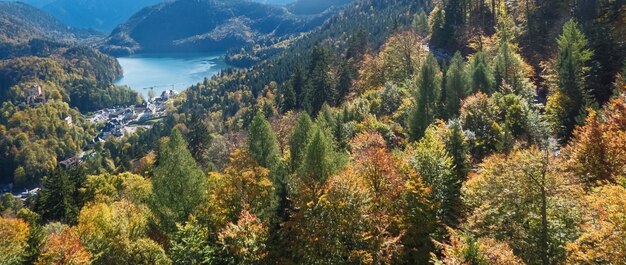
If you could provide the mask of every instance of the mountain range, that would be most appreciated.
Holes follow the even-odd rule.
[[[92,29],[109,34],[115,27],[124,22],[135,13],[145,7],[163,2],[165,0],[134,0],[130,1],[120,0],[18,0],[41,9],[54,16],[69,26],[76,28]],[[293,2],[296,0],[252,0],[260,3],[276,5],[285,5]]]
[[[256,43],[275,40],[289,35],[308,31],[320,25],[337,10],[331,7],[343,5],[349,0],[335,0],[325,1],[324,8],[319,8],[314,11],[307,8],[313,5],[313,0],[300,0],[286,7],[282,6],[264,4],[241,0],[226,1],[210,0],[175,0],[144,8],[133,16],[125,23],[117,27],[101,46],[101,50],[110,54],[123,55],[141,52],[183,52],[206,51],[223,51],[230,48]],[[297,14],[290,10],[298,10]]]

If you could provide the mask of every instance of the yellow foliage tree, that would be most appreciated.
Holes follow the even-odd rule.
[[[610,185],[597,188],[585,197],[584,202],[585,209],[584,220],[582,227],[582,233],[576,241],[567,245],[568,256],[567,260],[567,264],[622,264],[626,259],[626,188],[616,185]]]
[[[5,218],[0,217],[0,263],[8,265],[21,264],[22,260],[27,244],[27,240],[30,232],[29,225],[21,219]]]

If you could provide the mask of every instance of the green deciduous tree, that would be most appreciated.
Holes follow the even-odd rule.
[[[424,182],[432,187],[432,196],[434,200],[439,206],[436,215],[439,221],[446,225],[451,226],[456,225],[460,203],[460,189],[462,180],[455,175],[454,168],[454,159],[447,153],[445,140],[447,136],[447,127],[441,122],[431,126],[426,130],[425,135],[415,146],[413,165],[418,175],[424,179]]]
[[[582,192],[579,186],[569,181],[559,168],[561,162],[548,151],[532,148],[527,150],[517,150],[508,155],[497,154],[486,159],[479,167],[479,174],[466,182],[463,188],[464,200],[470,211],[467,226],[473,233],[482,237],[494,238],[508,244],[519,257],[528,264],[551,264],[564,262],[565,256],[565,242],[576,239],[579,220],[579,197]]]

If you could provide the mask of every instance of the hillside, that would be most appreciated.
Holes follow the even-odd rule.
[[[112,30],[118,25],[126,20],[139,10],[147,6],[162,2],[162,0],[135,0],[131,1],[123,0],[57,0],[44,6],[43,9],[56,17],[68,25],[77,28],[91,28],[108,34]]]
[[[199,41],[212,22],[225,36],[238,31],[261,37],[261,45],[245,45],[228,53],[255,60],[251,67],[230,68],[179,93],[166,93],[143,106],[122,88],[111,86],[107,66],[113,59],[91,49],[34,40],[11,54],[19,57],[0,61],[0,80],[12,81],[0,112],[0,190],[30,188],[0,196],[0,263],[25,264],[73,263],[78,265],[139,264],[171,265],[176,264],[282,264],[396,264],[479,265],[623,264],[626,259],[626,48],[626,2],[610,0],[495,1],[355,0],[309,31],[284,38],[252,27],[270,12],[294,23],[303,18],[282,7],[240,2],[197,0],[177,0],[145,9],[127,23],[127,37],[139,52],[163,35],[169,39],[168,49],[192,36]],[[141,124],[132,135],[93,140],[101,126],[114,128],[119,121],[96,124],[72,107],[100,109],[116,103],[163,114]],[[222,27],[217,21],[226,19],[230,24]],[[125,119],[103,111],[111,119]],[[134,112],[124,107],[122,117]]]
[[[33,39],[50,39],[58,42],[65,41],[75,41],[78,39],[75,32],[74,32],[61,22],[47,13],[29,5],[19,2],[0,2],[0,42],[14,44],[25,43]]]
[[[321,13],[330,8],[334,7],[338,8],[349,4],[355,0],[318,0],[314,1],[308,0],[298,0],[294,2],[287,5],[289,10],[289,11],[295,14],[302,15],[306,15],[317,14]]]
[[[283,7],[240,0],[232,1],[202,0],[176,0],[145,8],[133,16],[125,23],[116,28],[101,47],[103,51],[113,54],[127,54],[139,52],[178,52],[201,51],[223,51],[229,48],[257,42],[262,42],[292,34],[307,31],[317,26],[327,17],[332,14],[323,14],[301,17],[293,14]]]
[[[57,0],[4,0],[0,2],[21,2],[26,3],[35,7],[41,8],[42,7],[55,1]]]

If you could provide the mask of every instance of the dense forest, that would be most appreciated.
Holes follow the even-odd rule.
[[[241,49],[240,56],[254,58],[248,68],[230,69],[191,87],[167,103],[167,118],[132,136],[95,144],[95,157],[73,167],[61,169],[54,159],[77,152],[95,131],[79,111],[108,105],[94,101],[94,93],[107,93],[124,99],[97,65],[109,57],[93,50],[73,53],[64,47],[44,57],[24,56],[0,62],[0,72],[6,92],[0,119],[0,173],[16,183],[41,183],[40,193],[22,202],[8,193],[0,198],[0,264],[492,264],[624,264],[626,256],[626,2],[617,0],[490,1],[478,0],[357,0],[310,32],[262,47]],[[40,81],[55,100],[33,107],[21,107],[13,100],[25,83],[15,76]],[[69,115],[74,118],[74,126],[62,121]]]
[[[17,188],[28,187],[40,184],[43,177],[53,172],[60,161],[74,156],[84,148],[95,136],[99,125],[87,122],[82,114],[94,110],[111,106],[135,104],[142,102],[137,93],[126,87],[114,86],[113,82],[122,75],[122,69],[116,59],[83,44],[90,36],[85,37],[69,29],[60,22],[48,15],[22,3],[9,3],[1,2],[0,7],[0,18],[6,18],[11,27],[0,27],[0,109],[0,183],[13,182]],[[38,100],[31,100],[33,92],[41,95],[34,95]],[[41,91],[32,91],[33,87]]]

